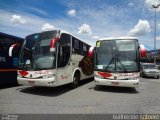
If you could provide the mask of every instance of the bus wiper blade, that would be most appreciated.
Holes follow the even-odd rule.
[[[24,48],[25,50],[31,53],[33,52],[29,49],[25,47]]]
[[[116,59],[117,59],[124,70],[126,73],[127,71],[127,70],[120,60],[119,60],[118,56]]]
[[[109,63],[104,69],[105,70],[107,70],[109,66],[113,61],[115,58],[116,57],[112,57],[112,58]]]
[[[32,61],[35,65],[38,70],[40,70],[39,66],[35,61],[35,57],[36,56],[32,55],[32,59],[33,57]]]

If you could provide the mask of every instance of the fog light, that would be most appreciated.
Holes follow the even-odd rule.
[[[104,79],[104,77],[99,75],[93,75],[97,78]]]

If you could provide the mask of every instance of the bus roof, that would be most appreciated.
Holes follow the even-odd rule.
[[[0,36],[11,38],[19,40],[23,40],[22,41],[25,39],[12,35],[11,35],[4,33],[0,32]]]
[[[91,45],[85,42],[81,39],[70,33],[66,31],[62,30],[51,30],[47,31],[38,32],[41,33],[52,31],[59,31],[61,33],[59,34],[66,33],[64,34],[69,34],[78,39],[84,43],[90,46],[91,46]],[[34,34],[36,34],[35,32]],[[32,34],[31,33],[31,35],[32,35]]]
[[[109,37],[107,38],[102,38],[98,39],[98,41],[109,40],[118,40],[131,39],[138,39],[135,37]]]
[[[76,38],[80,40],[84,43],[90,46],[91,46],[91,45],[83,41],[83,40],[76,36],[66,31],[60,30],[61,35],[63,33],[69,34]]]

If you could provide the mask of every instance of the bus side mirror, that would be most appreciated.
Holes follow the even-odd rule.
[[[20,44],[16,43],[18,44],[14,44],[9,47],[9,57],[12,57],[13,53],[13,49],[20,47]]]
[[[141,44],[140,47],[140,57],[145,58],[146,56],[146,50],[145,46]]]
[[[94,47],[93,46],[89,48],[88,55],[89,58],[92,58],[94,53]]]
[[[50,43],[50,52],[55,52],[56,44],[59,39],[57,38],[55,38],[51,40]]]

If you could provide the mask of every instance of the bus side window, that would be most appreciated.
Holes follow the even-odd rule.
[[[80,54],[80,44],[79,40],[73,37],[72,36],[73,46],[73,52],[79,54]]]
[[[83,42],[79,42],[80,45],[79,50],[80,54],[84,55],[83,54]]]
[[[87,45],[83,43],[83,55],[87,55],[87,50],[88,52],[87,48]]]
[[[58,56],[58,62],[57,60],[58,64],[57,62],[58,68],[63,67],[65,67],[68,63],[70,59],[70,47],[71,49],[70,42],[71,44],[70,39],[70,35],[66,34],[62,34],[59,41]]]

